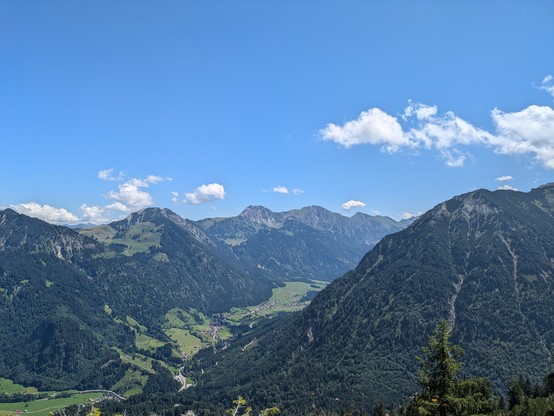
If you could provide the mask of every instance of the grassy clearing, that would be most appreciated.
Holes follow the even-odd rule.
[[[206,346],[209,346],[209,344],[205,343],[199,338],[191,334],[188,330],[179,328],[170,328],[165,330],[165,333],[176,342],[181,352],[189,357],[194,354],[200,349]]]
[[[116,391],[124,391],[123,396],[128,397],[141,393],[143,388],[147,381],[147,376],[142,373],[142,372],[135,369],[128,369],[124,377],[115,384],[112,389]]]
[[[113,243],[122,245],[125,247],[122,252],[123,255],[131,256],[137,253],[146,252],[152,247],[160,247],[160,241],[161,237],[160,228],[153,223],[145,222],[133,225],[125,235],[121,238],[115,238],[116,232],[111,226],[107,225],[78,231],[83,235],[89,236],[107,244]]]
[[[231,338],[232,336],[231,330],[227,327],[220,327],[219,331],[218,332],[218,337],[222,340],[226,340]]]
[[[135,332],[135,344],[137,348],[150,351],[154,351],[159,347],[163,346],[165,343],[156,339],[138,332]]]
[[[25,387],[21,385],[15,383],[11,380],[4,378],[0,378],[0,393],[8,394],[23,393],[30,394],[34,394],[39,393],[37,389],[33,387]]]
[[[321,281],[312,281],[311,283],[292,281],[294,282],[285,282],[285,286],[273,288],[271,299],[258,305],[245,308],[233,308],[230,313],[225,315],[226,319],[233,324],[244,323],[258,316],[268,316],[285,312],[294,312],[302,309],[310,303],[309,301],[301,301],[309,292],[322,290],[329,282]]]
[[[35,416],[48,416],[52,411],[76,404],[82,404],[86,403],[90,400],[102,397],[102,393],[88,393],[86,394],[74,394],[68,398],[50,399],[32,401],[28,402],[12,403],[0,403],[0,415],[12,415],[15,411],[19,410],[24,414],[31,414]],[[27,413],[23,413],[26,409]]]
[[[214,344],[215,342],[212,335],[213,329],[212,321],[206,315],[191,308],[187,311],[176,308],[169,311],[166,315],[166,322],[164,325],[164,332],[177,343],[180,351],[190,357],[200,349]],[[223,339],[229,339],[232,335],[228,328],[219,328],[218,334],[218,338]]]
[[[119,353],[121,360],[125,363],[129,363],[133,366],[142,371],[149,374],[155,374],[152,367],[152,359],[144,356],[140,354],[127,354],[122,350],[116,347],[111,347]]]

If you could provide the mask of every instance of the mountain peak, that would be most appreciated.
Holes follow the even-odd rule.
[[[272,228],[276,226],[278,222],[275,217],[276,214],[267,208],[260,206],[247,206],[239,215],[239,217],[247,219],[253,222],[258,224],[262,224]]]
[[[542,185],[541,185],[537,188],[535,189],[547,189],[554,188],[554,182],[548,182],[550,183],[546,183]]]
[[[262,206],[250,205],[245,208],[239,215],[239,216],[244,217],[249,217],[253,215],[268,214],[274,214],[271,210],[267,208]]]
[[[123,221],[126,221],[133,224],[143,222],[151,222],[156,219],[165,218],[171,219],[179,216],[167,208],[152,207],[148,207],[132,213],[127,216]]]
[[[14,218],[20,215],[19,213],[14,210],[10,208],[7,208],[3,210],[0,210],[0,215],[5,218]]]

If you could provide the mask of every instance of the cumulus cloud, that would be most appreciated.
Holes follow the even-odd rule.
[[[80,208],[82,215],[82,221],[85,222],[95,224],[106,223],[110,221],[109,215],[110,211],[106,207],[98,206],[90,206],[86,204],[82,204]]]
[[[77,223],[80,220],[78,216],[63,208],[58,208],[45,204],[41,204],[33,202],[17,204],[8,206],[21,214],[40,219],[50,223],[57,224]]]
[[[331,123],[327,125],[324,129],[320,130],[320,136],[325,140],[334,142],[348,149],[354,145],[364,144],[381,145],[385,151],[392,153],[398,151],[401,147],[414,145],[408,136],[403,132],[402,128],[397,119],[378,108],[373,108],[361,113],[357,119],[345,123],[341,126]]]
[[[422,212],[413,213],[411,212],[406,212],[402,214],[401,215],[401,219],[406,220],[406,219],[410,219],[422,215]]]
[[[531,154],[545,166],[550,169],[554,169],[554,111],[551,107],[532,105],[518,112],[505,113],[497,109],[493,110],[491,114],[497,129],[498,135],[494,142],[496,149],[499,153],[520,155]]]
[[[400,120],[377,108],[373,108],[361,113],[357,119],[345,122],[342,126],[330,123],[318,133],[323,140],[332,141],[348,149],[354,145],[365,144],[381,146],[381,150],[391,153],[404,149],[417,149],[436,150],[449,167],[461,167],[471,155],[460,148],[464,146],[479,145],[489,147],[498,153],[512,155],[526,155],[534,158],[547,168],[554,169],[554,109],[548,106],[531,105],[521,111],[511,112],[504,112],[498,109],[492,110],[490,115],[495,127],[494,133],[477,127],[450,111],[441,114],[436,106],[409,101]],[[542,81],[540,89],[546,91],[554,96],[554,77],[549,75]]]
[[[217,183],[210,183],[212,184],[205,185],[205,184],[198,187],[191,193],[185,193],[185,202],[191,204],[196,205],[216,200],[220,200],[224,199],[225,195],[225,191],[223,186]]]
[[[452,113],[438,114],[438,108],[420,103],[414,103],[410,102],[401,118],[407,123],[405,130],[400,124],[398,120],[379,109],[374,108],[362,113],[358,119],[347,122],[342,126],[329,123],[325,129],[320,130],[320,134],[323,139],[333,141],[347,149],[356,144],[382,145],[381,149],[390,153],[396,152],[402,148],[414,148],[436,149],[443,157],[447,165],[454,167],[461,167],[468,156],[454,147],[458,145],[467,145],[486,142],[490,141],[494,136],[490,133],[476,127]]]
[[[151,194],[145,190],[152,185],[165,181],[171,181],[173,178],[150,175],[144,178],[133,178],[123,181],[124,175],[121,171],[117,177],[113,175],[114,169],[106,169],[97,172],[97,178],[106,181],[119,181],[118,190],[109,191],[105,196],[110,202],[105,205],[91,205],[84,203],[80,206],[81,216],[74,214],[63,208],[58,208],[45,204],[44,205],[34,202],[12,205],[8,206],[20,213],[56,224],[74,224],[80,222],[86,222],[96,224],[105,223],[113,220],[115,216],[120,216],[145,207],[153,205],[155,202]]]
[[[519,189],[506,184],[507,185],[503,185],[497,188],[497,190],[505,190],[518,191]]]
[[[293,195],[298,195],[304,193],[304,191],[302,189],[298,188],[292,188],[294,189],[292,191]]]
[[[505,175],[507,176],[501,176],[496,178],[495,181],[501,182],[513,180],[513,177],[509,175]]]
[[[104,195],[111,202],[105,205],[94,205],[82,204],[80,208],[82,214],[81,221],[97,224],[109,222],[116,216],[129,213],[155,204],[154,197],[145,189],[158,183],[173,180],[169,177],[163,177],[156,175],[149,175],[144,178],[132,178],[124,180],[122,171],[117,177],[112,175],[113,169],[100,170],[97,175],[99,179],[109,181],[119,181],[118,189],[110,191]]]
[[[113,200],[118,201],[123,204],[130,207],[140,208],[155,204],[151,194],[141,189],[138,185],[126,182],[120,185],[118,191],[112,191],[108,192],[107,197]]]
[[[112,204],[110,209],[116,209],[120,211],[128,211],[135,210],[154,205],[154,200],[151,194],[143,189],[148,188],[150,185],[165,181],[171,181],[172,179],[154,175],[150,175],[143,179],[132,178],[118,185],[118,191],[111,191],[106,194],[107,198],[119,204],[120,205],[114,205]]]
[[[179,193],[177,192],[171,192],[171,198],[172,202],[177,203],[179,199]]]
[[[431,106],[420,103],[414,103],[409,99],[408,105],[405,109],[402,118],[405,120],[415,115],[418,120],[423,120],[428,119],[437,114],[438,110],[437,106]]]
[[[342,209],[348,211],[355,208],[362,208],[366,206],[365,202],[353,200],[349,200],[341,205]]]

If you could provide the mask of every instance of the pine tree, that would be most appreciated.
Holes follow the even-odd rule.
[[[442,321],[437,327],[430,338],[427,346],[423,348],[423,357],[417,357],[422,367],[418,375],[418,383],[421,389],[420,398],[423,401],[424,407],[429,413],[444,416],[448,415],[448,403],[450,398],[453,394],[456,386],[456,376],[461,366],[459,359],[463,355],[463,351],[459,346],[452,344],[449,340],[450,332],[447,321]]]
[[[427,346],[423,348],[423,357],[417,357],[422,367],[418,375],[418,382],[421,390],[408,404],[406,411],[407,416],[445,416],[449,415],[460,416],[489,413],[497,408],[497,399],[493,397],[490,381],[484,378],[476,378],[464,380],[458,380],[457,374],[462,365],[459,360],[463,354],[463,350],[449,341],[450,331],[447,321],[442,321],[437,327],[429,339]]]

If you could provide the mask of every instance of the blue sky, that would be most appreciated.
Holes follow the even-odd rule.
[[[315,204],[349,215],[358,210],[401,218],[402,214],[422,212],[455,195],[479,188],[511,187],[524,191],[554,179],[554,52],[554,4],[553,0],[509,1],[184,1],[1,1],[0,6],[0,142],[3,148],[0,169],[0,207],[7,207],[57,223],[98,222],[118,218],[146,206],[165,206],[190,219],[236,215],[248,205],[264,205],[276,212]]]

